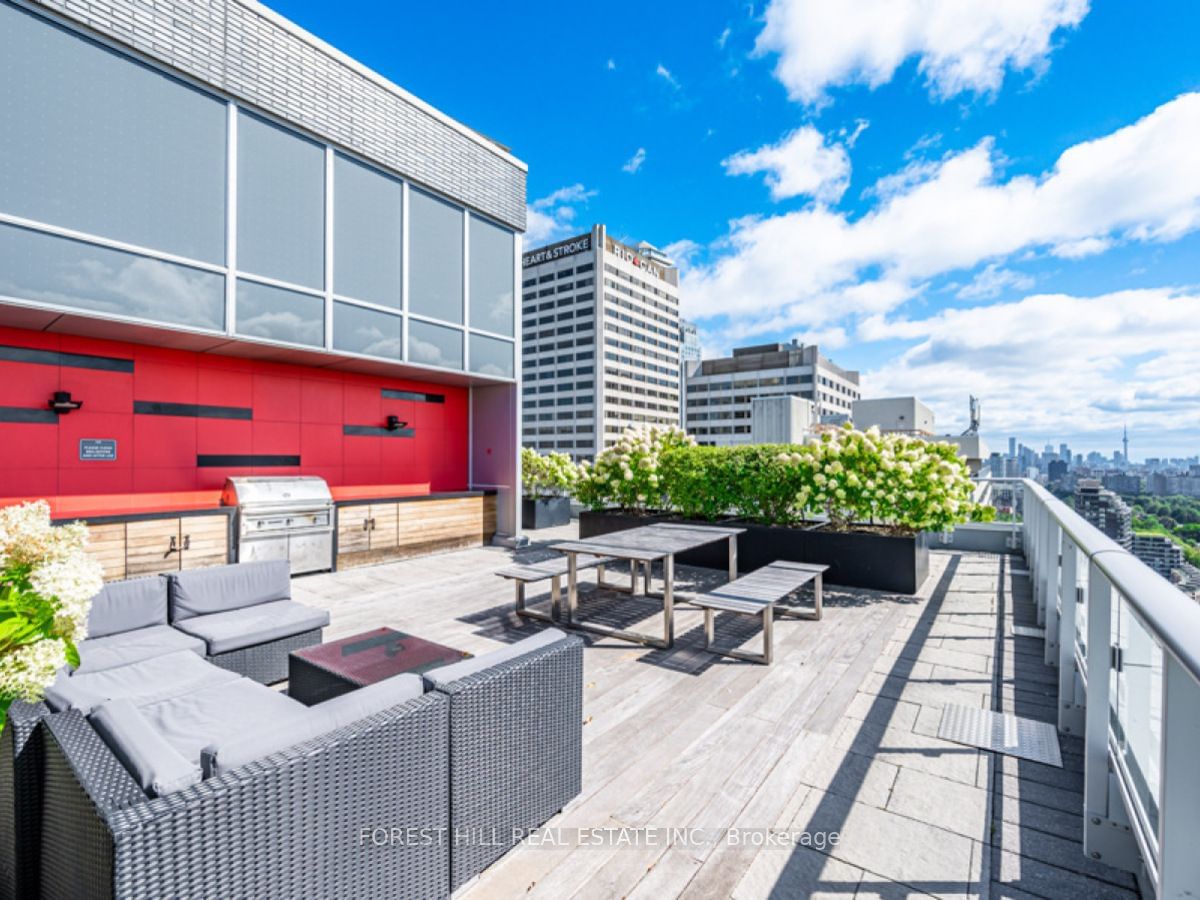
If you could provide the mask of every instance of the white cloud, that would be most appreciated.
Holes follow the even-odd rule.
[[[813,328],[846,316],[884,312],[918,293],[924,280],[1024,252],[1051,249],[1059,254],[1090,245],[1078,242],[1121,240],[1172,240],[1200,227],[1200,168],[1195,161],[1195,148],[1200,145],[1200,93],[1182,95],[1133,124],[1098,139],[1067,148],[1051,170],[1038,177],[1023,175],[1002,180],[990,140],[928,165],[881,195],[874,209],[854,220],[822,205],[769,217],[748,217],[731,222],[729,233],[709,248],[710,262],[686,272],[684,289],[694,316],[729,314],[758,322],[762,331],[789,321]]]
[[[586,189],[580,182],[572,185],[561,187],[550,194],[534,201],[527,206],[526,229],[524,240],[526,246],[534,246],[564,237],[576,230],[574,221],[578,206],[583,205],[592,197],[596,195],[597,191]]]
[[[864,396],[915,394],[934,406],[940,431],[964,426],[968,393],[984,398],[983,432],[993,434],[1015,433],[1027,437],[1111,432],[1127,420],[1132,431],[1151,431],[1165,444],[1164,432],[1200,430],[1200,321],[1200,295],[1161,288],[1115,292],[1093,297],[1034,295],[1017,301],[967,309],[950,308],[921,321],[870,319],[861,326],[856,337],[867,340],[903,337],[919,341],[911,349],[863,374]]]
[[[1078,26],[1089,10],[1089,0],[993,0],[982,2],[948,0],[771,0],[765,15],[765,25],[756,42],[757,54],[778,53],[775,73],[793,99],[809,104],[822,102],[829,87],[861,83],[873,88],[890,81],[897,69],[910,57],[916,57],[931,94],[942,99],[966,92],[995,93],[1009,69],[1041,71],[1048,63],[1056,30]]]
[[[849,184],[851,165],[846,149],[841,144],[829,143],[815,127],[805,125],[787,134],[778,143],[761,147],[753,151],[743,150],[724,160],[722,164],[730,175],[764,173],[772,198],[777,201],[798,196],[811,196],[821,202],[830,203],[838,201]]]
[[[656,67],[655,74],[664,80],[675,90],[679,90],[681,86],[679,82],[673,75],[667,67],[660,62]]]
[[[723,30],[718,37],[716,41],[718,48],[724,49],[731,35],[731,28],[727,26]]]
[[[683,239],[671,243],[662,248],[662,252],[678,266],[682,268],[689,265],[694,257],[703,248],[697,243],[688,239]]]
[[[855,122],[854,129],[849,129],[844,127],[839,130],[838,135],[843,139],[846,146],[852,149],[863,132],[869,128],[870,124],[869,120],[862,118],[858,118]]]
[[[997,264],[991,263],[979,272],[970,283],[962,287],[955,293],[959,299],[990,299],[998,296],[1007,289],[1022,291],[1032,288],[1035,282],[1033,278],[1025,274],[1009,269],[1000,268]]]
[[[616,70],[617,65],[614,59],[610,58],[607,61],[606,67],[609,71]]]
[[[646,156],[646,149],[640,146],[633,155],[622,167],[623,172],[632,174],[638,172],[645,160]]]

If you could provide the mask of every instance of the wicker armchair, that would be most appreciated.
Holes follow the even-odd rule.
[[[451,890],[455,890],[488,867],[519,841],[521,833],[541,826],[581,792],[582,742],[583,640],[572,635],[534,651],[434,688],[449,698],[450,824],[452,839],[450,848]]]
[[[332,733],[159,798],[149,799],[83,716],[72,710],[45,718],[45,782],[41,862],[41,892],[46,898],[276,897],[393,896],[441,898],[449,894],[449,848],[444,831],[449,814],[447,698],[428,693]]]
[[[42,735],[37,725],[50,712],[45,705],[14,701],[9,709],[5,726],[0,738],[0,897],[33,897],[38,891],[41,814],[41,775],[44,750]]]

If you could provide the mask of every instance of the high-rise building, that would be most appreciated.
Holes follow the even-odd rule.
[[[523,376],[523,443],[540,451],[562,451],[577,459],[588,458],[615,442],[627,427],[640,424],[679,425],[681,420],[681,377],[678,269],[656,248],[644,242],[632,247],[609,236],[604,225],[595,225],[591,231],[523,254],[522,265]]]
[[[701,361],[702,353],[697,324],[688,320],[680,319],[680,383],[682,387],[686,381],[686,371],[688,363]],[[686,404],[680,403],[680,427],[686,429]]]
[[[1133,554],[1161,575],[1170,579],[1172,570],[1182,570],[1185,560],[1182,548],[1167,536],[1154,534],[1133,534],[1131,548]]]
[[[1017,443],[1016,438],[1010,436],[1008,440],[1008,458],[1016,458],[1017,452]]]
[[[1124,548],[1129,549],[1132,543],[1132,516],[1130,508],[1113,492],[1102,487],[1098,479],[1080,479],[1077,484],[1074,496],[1074,507],[1081,516]]]
[[[874,427],[885,433],[908,434],[923,437],[932,437],[935,433],[935,417],[932,409],[914,396],[862,399],[852,402],[852,416],[855,426],[863,430]]]
[[[700,444],[721,445],[750,443],[752,439],[752,403],[755,397],[793,395],[812,401],[817,419],[838,415],[846,416],[860,395],[859,372],[842,369],[821,354],[817,345],[804,346],[795,341],[789,344],[776,343],[734,349],[732,356],[686,363],[686,428]]]
[[[680,319],[680,357],[682,362],[697,361],[701,360],[701,348],[698,331],[696,324],[684,319]]]

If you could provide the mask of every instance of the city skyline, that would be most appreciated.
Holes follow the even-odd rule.
[[[956,4],[896,2],[886,21],[853,5],[781,0],[761,4],[660,5],[646,27],[630,28],[627,17],[533,2],[513,17],[500,8],[471,7],[472,27],[448,32],[438,8],[338,7],[282,0],[279,11],[509,147],[529,164],[529,245],[581,232],[603,220],[614,235],[647,240],[672,252],[682,265],[682,314],[696,321],[710,356],[743,344],[792,339],[819,344],[843,365],[863,372],[863,396],[915,394],[931,405],[947,432],[966,427],[968,393],[984,398],[984,433],[993,440],[1014,432],[1104,447],[1127,420],[1148,455],[1185,454],[1200,445],[1199,277],[1200,170],[1190,158],[1200,132],[1200,63],[1191,46],[1200,8],[1180,2],[1140,4],[1050,0],[959,13]],[[463,57],[522,88],[499,98],[463,73]]]

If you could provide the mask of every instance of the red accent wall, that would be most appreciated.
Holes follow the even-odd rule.
[[[68,390],[84,407],[59,417],[57,425],[0,421],[0,497],[221,489],[228,475],[320,475],[332,485],[429,483],[432,491],[464,490],[467,486],[468,432],[468,390],[462,387],[357,374],[64,335],[0,328],[0,345],[134,360],[133,373],[0,360],[0,407],[46,410],[53,391]],[[133,414],[134,400],[252,408],[252,420],[242,420]],[[300,455],[300,466],[247,469],[197,467],[197,455]],[[413,438],[343,435],[343,425],[382,426],[392,413],[416,430]],[[79,461],[80,438],[116,438],[117,461]],[[382,388],[441,394],[444,404],[383,398]]]

